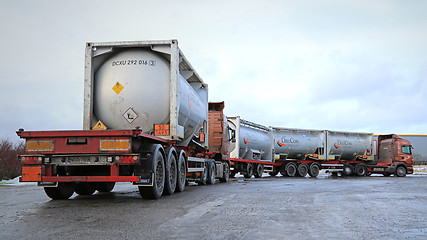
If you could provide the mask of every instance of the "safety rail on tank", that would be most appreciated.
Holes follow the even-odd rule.
[[[271,129],[262,125],[255,123],[242,119],[240,119],[240,124],[242,124],[244,126],[250,127],[255,129],[264,130],[266,132],[270,132],[271,130]]]

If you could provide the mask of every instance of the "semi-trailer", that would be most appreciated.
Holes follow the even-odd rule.
[[[140,195],[145,198],[159,198],[163,193],[168,195],[184,190],[187,181],[195,181],[199,184],[213,184],[216,178],[227,182],[229,174],[229,160],[220,148],[211,148],[213,152],[208,151],[209,136],[208,131],[209,110],[208,105],[208,85],[204,83],[179,48],[177,40],[162,41],[113,42],[107,43],[87,43],[85,58],[85,73],[83,130],[69,131],[29,131],[19,130],[17,134],[26,140],[26,154],[19,157],[22,164],[22,182],[33,181],[44,187],[46,194],[53,199],[68,199],[74,192],[84,195],[91,195],[97,190],[101,192],[111,191],[116,182],[131,182],[139,187]],[[220,104],[212,103],[210,114],[215,115],[218,111],[222,111]],[[216,130],[214,137],[227,137]],[[215,129],[215,123],[211,120],[211,128]]]
[[[235,117],[224,117],[224,102],[208,102],[208,86],[200,77],[179,48],[177,40],[149,41],[87,43],[85,55],[83,130],[63,131],[30,131],[18,130],[17,134],[26,141],[26,154],[18,157],[23,166],[21,182],[37,182],[51,199],[67,199],[75,192],[82,195],[92,195],[95,191],[108,192],[112,190],[116,182],[130,182],[137,186],[142,197],[152,199],[182,191],[190,180],[202,185],[214,183],[217,178],[221,182],[227,182],[229,177],[241,172],[248,178],[254,175],[259,178],[265,171],[274,176],[280,173],[286,176],[317,176],[321,168],[331,171],[342,171],[346,174],[366,175],[376,172],[401,176],[412,172],[411,144],[396,135],[380,136],[375,143],[371,134],[267,127]]]

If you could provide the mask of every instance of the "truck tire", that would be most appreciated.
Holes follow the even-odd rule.
[[[286,164],[285,168],[286,176],[293,177],[294,177],[297,171],[297,167],[295,163],[291,162],[287,164]]]
[[[207,184],[212,185],[216,184],[215,183],[216,175],[215,162],[213,161],[208,161],[208,173]]]
[[[366,176],[368,171],[368,170],[365,164],[361,163],[360,163],[355,166],[354,171],[357,176]]]
[[[80,195],[91,195],[95,192],[98,187],[98,183],[90,182],[80,182],[82,183],[77,183],[75,186],[75,192]]]
[[[165,185],[163,193],[163,195],[172,195],[175,191],[177,183],[177,178],[178,174],[177,173],[177,169],[176,152],[174,148],[169,148],[171,149],[166,149],[167,154],[167,158],[165,170]]]
[[[311,163],[309,166],[308,174],[312,177],[317,177],[319,175],[320,169],[319,165],[316,163]]]
[[[196,181],[198,185],[206,185],[207,180],[208,176],[208,166],[206,162],[204,165],[204,169],[202,173],[201,171],[200,179],[197,181]]]
[[[113,189],[115,185],[115,182],[102,182],[98,184],[98,186],[97,190],[100,192],[105,192],[103,193],[111,192]]]
[[[54,200],[63,199],[67,199],[71,197],[73,195],[75,187],[75,183],[64,183],[60,182],[57,187],[44,187],[44,190],[48,197],[49,197]]]
[[[145,187],[147,186],[139,186],[139,191],[141,196],[145,199],[157,199],[161,197],[163,193],[164,189],[165,177],[165,164],[163,155],[162,150],[163,149],[161,145],[156,145],[154,148],[152,158],[152,169],[154,173],[154,177],[152,181],[153,186]]]
[[[286,165],[285,165],[280,168],[280,172],[283,177],[287,176],[286,169]]]
[[[228,182],[230,173],[229,166],[229,164],[227,163],[224,164],[224,169],[222,178],[220,178],[220,182]]]
[[[262,175],[264,171],[264,168],[262,164],[257,164],[256,166],[256,170],[254,174],[255,178],[262,178]]]
[[[308,171],[308,165],[304,163],[302,163],[298,165],[297,170],[297,176],[301,177],[305,177],[307,175]]]
[[[344,164],[343,169],[343,175],[348,176],[349,176],[353,175],[354,171],[354,167],[350,164]]]
[[[405,177],[407,173],[407,171],[405,167],[401,165],[397,167],[396,170],[396,176],[399,177]]]
[[[251,178],[253,174],[253,164],[249,163],[248,163],[246,167],[246,170],[244,174],[243,174],[245,178]]]
[[[178,192],[183,192],[186,185],[186,169],[185,152],[182,150],[181,149],[178,159],[177,183],[175,191]]]

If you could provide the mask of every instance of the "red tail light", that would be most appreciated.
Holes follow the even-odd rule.
[[[115,161],[118,164],[132,164],[139,163],[139,156],[133,155],[135,156],[116,156]]]
[[[36,164],[42,164],[43,160],[43,157],[33,156],[20,156],[20,158],[19,158],[21,163],[25,165]]]

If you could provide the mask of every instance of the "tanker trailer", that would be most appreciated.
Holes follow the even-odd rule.
[[[183,191],[187,180],[196,180],[201,184],[214,183],[216,178],[226,178],[227,160],[220,159],[216,160],[209,159],[207,130],[208,110],[208,88],[179,49],[177,40],[149,41],[94,43],[86,43],[83,131],[17,131],[19,136],[26,139],[26,155],[21,156],[23,182],[38,182],[39,186],[43,186],[47,195],[54,199],[67,199],[75,192],[82,195],[92,195],[96,190],[106,192],[111,191],[115,182],[131,182],[139,187],[140,195],[145,198],[158,198],[163,194],[171,195],[176,191]]]
[[[231,172],[232,177],[238,172],[242,172],[246,178],[250,178],[254,172],[257,178],[261,177],[264,170],[264,163],[268,162],[272,163],[273,156],[272,153],[271,129],[262,125],[247,121],[242,119],[238,116],[234,117],[227,117],[228,124],[229,126],[231,139],[230,146],[230,157],[233,161],[234,167]]]
[[[346,176],[354,175],[359,176],[367,176],[373,173],[379,173],[389,177],[392,173],[398,177],[402,177],[413,173],[413,164],[412,147],[411,142],[402,138],[395,134],[383,135],[379,135],[375,139],[372,133],[356,133],[328,131],[327,143],[328,143],[327,151],[328,155],[328,161],[321,165],[323,169],[334,174],[340,172]]]
[[[324,160],[326,157],[325,151],[326,141],[326,131],[322,130],[316,130],[296,129],[272,127],[274,150],[275,163],[284,162],[280,168],[269,174],[274,176],[280,171],[283,176],[293,176],[297,175],[303,177],[308,173],[309,175],[314,177],[318,175],[320,168],[319,164],[314,161],[309,160]]]
[[[177,47],[172,40],[172,45],[161,43],[109,43],[88,45],[86,58],[87,69],[85,83],[86,92],[84,114],[84,129],[90,129],[98,123],[104,125],[109,129],[133,129],[138,127],[145,133],[159,136],[168,140],[176,140],[180,146],[187,146],[199,132],[202,127],[206,130],[208,114],[207,106],[208,96],[208,87],[199,77]],[[197,141],[197,144],[206,147],[206,142]],[[155,133],[155,128],[159,129]]]

